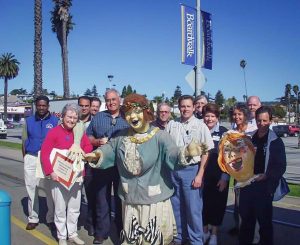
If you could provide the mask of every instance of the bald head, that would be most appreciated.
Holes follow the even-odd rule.
[[[258,96],[250,96],[249,98],[248,96],[247,104],[248,110],[249,108],[251,118],[255,118],[255,113],[257,109],[261,107],[261,102]]]

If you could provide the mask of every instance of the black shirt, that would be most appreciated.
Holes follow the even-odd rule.
[[[258,133],[256,132],[253,137],[252,140],[252,142],[255,148],[256,148],[256,152],[254,162],[254,174],[263,174],[265,171],[265,160],[267,144],[268,137],[268,133],[267,133],[261,138],[258,137]]]

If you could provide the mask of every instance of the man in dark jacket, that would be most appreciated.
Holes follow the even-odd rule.
[[[241,222],[239,238],[239,244],[242,245],[252,243],[256,220],[258,220],[260,228],[260,244],[265,245],[273,245],[272,209],[273,209],[272,203],[274,194],[280,180],[286,169],[286,159],[285,148],[282,140],[269,128],[272,118],[272,113],[270,108],[262,105],[256,112],[256,121],[258,129],[254,135],[252,141],[256,149],[256,152],[254,162],[254,174],[259,175],[252,184],[240,189],[240,203],[239,210],[241,218]]]

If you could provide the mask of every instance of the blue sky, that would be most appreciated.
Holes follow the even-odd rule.
[[[149,98],[164,93],[170,98],[178,84],[185,95],[194,93],[185,80],[185,76],[193,67],[181,64],[180,3],[196,7],[196,0],[74,0],[70,11],[76,24],[68,39],[70,91],[76,94],[83,94],[86,89],[95,85],[101,95],[109,85],[107,74],[114,75],[113,82],[118,90],[129,84],[140,93],[147,94]],[[241,59],[247,60],[246,75],[248,95],[257,95],[264,101],[271,100],[283,96],[285,83],[300,84],[300,0],[281,1],[277,0],[268,1],[256,0],[247,1],[235,0],[201,0],[201,9],[212,14],[213,38],[213,70],[201,69],[208,80],[203,89],[214,96],[220,89],[226,98],[233,96],[242,101],[245,90],[242,70],[239,64]],[[21,63],[18,77],[9,81],[9,91],[15,88],[26,88],[29,93],[33,86],[33,39],[34,31],[33,18],[34,0],[0,0],[1,20],[0,54],[11,52]],[[50,91],[54,90],[59,94],[63,93],[60,48],[55,34],[51,32],[50,15],[53,5],[52,0],[43,0],[43,87]],[[0,93],[3,93],[3,81],[1,81]]]

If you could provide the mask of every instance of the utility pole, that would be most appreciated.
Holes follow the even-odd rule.
[[[199,95],[200,93],[200,91],[198,91],[198,86],[200,79],[201,60],[200,49],[201,29],[201,13],[200,4],[200,0],[197,0],[196,8],[197,12],[197,39],[197,53],[196,58],[197,56],[196,65],[196,74],[195,91],[195,96]]]

